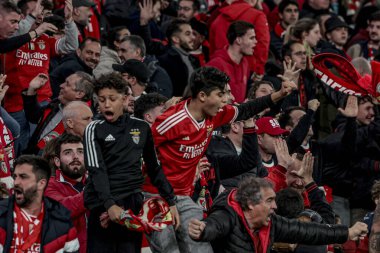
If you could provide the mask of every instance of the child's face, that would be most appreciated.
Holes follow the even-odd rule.
[[[126,100],[126,96],[123,94],[119,93],[114,89],[104,88],[99,91],[98,94],[99,109],[102,114],[108,122],[113,122],[117,120],[123,113],[123,108]]]

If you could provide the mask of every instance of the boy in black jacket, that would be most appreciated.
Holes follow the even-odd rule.
[[[175,196],[172,188],[162,171],[157,159],[151,132],[149,125],[144,121],[131,117],[123,112],[124,105],[128,102],[126,95],[127,83],[117,74],[113,73],[99,78],[95,86],[95,91],[98,97],[100,111],[105,120],[95,120],[86,128],[84,138],[86,167],[89,172],[88,183],[84,193],[85,206],[91,210],[88,222],[88,252],[140,252],[141,246],[142,234],[129,230],[125,227],[112,223],[105,229],[101,227],[99,216],[106,211],[112,221],[117,222],[123,210],[131,209],[136,215],[142,207],[143,197],[141,193],[141,187],[144,180],[141,170],[142,157],[146,165],[147,172],[153,183],[159,190],[160,194],[168,203],[175,223],[179,222],[179,218],[175,203]]]

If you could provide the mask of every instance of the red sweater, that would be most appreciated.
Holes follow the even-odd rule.
[[[84,206],[83,191],[79,192],[73,187],[72,183],[68,182],[62,175],[60,170],[56,170],[56,176],[50,178],[47,188],[44,195],[59,202],[69,210],[71,211],[71,218],[76,229],[78,234],[78,238],[80,246],[79,253],[85,253],[87,248],[87,234],[86,219],[85,214],[87,210]]]
[[[211,25],[209,38],[210,46],[210,55],[212,56],[217,49],[223,49],[228,43],[226,35],[229,26],[233,21],[242,20],[248,22],[254,25],[256,34],[257,44],[254,50],[253,56],[248,57],[249,65],[251,71],[257,74],[264,74],[264,67],[268,57],[270,38],[268,23],[265,14],[261,11],[255,9],[243,0],[238,0],[230,5],[220,9],[220,14]]]
[[[214,67],[222,71],[227,74],[230,78],[230,83],[231,91],[235,98],[236,102],[240,103],[244,102],[246,95],[247,86],[247,82],[249,75],[249,65],[247,57],[243,57],[242,61],[238,64],[231,59],[227,52],[227,48],[216,51],[209,62],[205,65]]]

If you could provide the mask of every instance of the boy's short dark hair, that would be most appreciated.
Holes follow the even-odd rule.
[[[165,103],[168,99],[164,96],[158,93],[150,93],[148,94],[144,94],[142,95],[135,101],[134,106],[134,115],[135,117],[140,119],[144,119],[144,114],[148,112],[150,110]]]
[[[210,95],[211,91],[218,89],[224,91],[226,85],[230,79],[225,73],[213,67],[203,67],[194,71],[190,79],[190,87],[192,98],[196,98],[198,94],[202,91],[206,93],[206,95]]]
[[[274,87],[272,82],[264,80],[260,80],[262,81],[258,81],[254,82],[253,86],[249,89],[247,96],[248,99],[251,100],[252,100],[256,98],[255,95],[256,91],[259,89],[262,84],[266,84],[269,85],[274,91]]]
[[[35,174],[38,181],[42,179],[46,179],[48,182],[51,175],[51,170],[47,161],[44,159],[38,156],[32,155],[23,155],[21,156],[15,160],[14,167],[15,168],[18,166],[25,164],[31,165],[33,173]]]
[[[66,133],[63,134],[57,138],[57,141],[55,145],[55,150],[56,156],[58,156],[59,158],[61,151],[61,147],[63,144],[72,143],[82,143],[82,141],[80,137],[72,134]]]
[[[283,45],[281,52],[282,57],[284,60],[285,56],[291,56],[292,50],[293,45],[297,44],[301,44],[302,46],[302,42],[295,40],[291,40],[289,41]]]
[[[297,218],[304,209],[304,204],[302,196],[296,191],[293,189],[289,188],[285,188],[277,193],[276,198],[277,209],[276,212],[277,215],[280,215],[289,219]]]
[[[118,93],[125,95],[126,93],[128,84],[119,73],[114,72],[109,74],[103,75],[95,81],[94,90],[97,95],[98,95],[100,90],[107,88],[111,89],[115,89]]]
[[[227,34],[227,39],[229,43],[229,45],[232,45],[236,39],[236,38],[244,36],[247,32],[248,30],[253,29],[254,29],[254,26],[250,23],[243,21],[239,20],[241,21],[236,21],[232,23],[231,24],[228,29]]]
[[[294,0],[283,0],[279,3],[278,8],[279,13],[283,13],[286,7],[290,6],[288,5],[293,5],[297,7],[298,9],[299,7],[298,2]]]

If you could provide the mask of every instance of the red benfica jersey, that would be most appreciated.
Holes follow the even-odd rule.
[[[227,105],[214,117],[208,117],[201,122],[197,122],[188,111],[187,105],[191,99],[189,99],[169,108],[165,113],[158,117],[152,127],[152,131],[155,143],[158,153],[158,157],[161,163],[163,171],[173,188],[176,195],[183,195],[188,196],[191,194],[197,165],[199,161],[203,156],[211,139],[213,130],[225,124],[233,122],[236,118],[238,114],[238,109],[233,106]]]
[[[6,54],[4,63],[5,67],[5,74],[7,74],[6,84],[10,86],[4,99],[4,107],[9,112],[15,112],[23,110],[23,101],[21,96],[21,92],[29,87],[29,83],[37,74],[41,73],[48,74],[50,58],[58,54],[58,40],[43,33],[41,36],[13,51]],[[49,80],[44,86],[37,91],[38,102],[49,100],[52,94]]]

